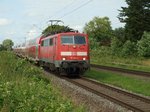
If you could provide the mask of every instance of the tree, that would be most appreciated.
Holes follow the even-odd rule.
[[[0,51],[4,50],[4,48],[2,44],[0,44]]]
[[[115,37],[120,41],[124,43],[126,41],[125,34],[125,29],[121,27],[119,28],[115,28],[115,30],[113,30],[114,36]]]
[[[58,33],[63,32],[69,32],[73,31],[73,29],[67,26],[62,26],[64,25],[60,26],[62,25],[53,25],[49,26],[45,29],[43,30],[42,34],[46,35]]]
[[[121,9],[120,12],[119,17],[118,17],[121,22],[125,22],[126,23],[125,28],[125,34],[126,38],[132,41],[135,41],[140,40],[145,30],[146,31],[150,31],[150,0],[126,0],[126,3],[129,5],[126,7],[122,7],[122,11]]]
[[[2,43],[3,47],[7,50],[10,51],[8,50],[12,50],[12,46],[14,45],[13,41],[10,39],[5,39]]]
[[[93,20],[92,20],[87,23],[86,24],[84,28],[84,32],[86,32],[91,38],[95,38],[98,42],[100,42],[101,45],[107,45],[109,44],[110,46],[110,42],[112,35],[112,31],[111,22],[110,22],[108,17],[104,17],[102,18],[98,17],[94,17]]]
[[[138,52],[139,56],[150,57],[150,32],[144,32],[144,33],[141,40],[140,41],[139,40],[137,44],[138,48]]]

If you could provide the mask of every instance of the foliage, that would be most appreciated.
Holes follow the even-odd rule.
[[[52,25],[50,26],[49,26],[45,29],[43,29],[45,30],[41,33],[45,35],[53,34],[61,32],[71,32],[73,29],[67,26],[59,25]]]
[[[110,56],[111,55],[111,51],[110,47],[106,46],[100,46],[102,47],[98,47],[94,49],[91,49],[90,54],[90,56],[96,58],[96,57],[100,59],[101,58],[106,56]],[[95,60],[94,58],[93,60]],[[107,61],[106,59],[105,61]],[[91,60],[92,60],[92,59],[91,58]]]
[[[17,59],[17,57],[11,53],[10,52],[2,51],[4,52],[0,52],[0,101],[0,111],[5,112],[63,112],[76,111],[76,109],[68,99],[63,98],[56,88],[54,88],[49,80],[42,78],[41,77],[42,71],[38,68],[33,66],[23,59]]]
[[[126,38],[132,41],[135,41],[140,40],[145,30],[146,31],[150,31],[150,0],[126,0],[126,3],[129,5],[126,7],[122,7],[122,10],[120,10],[119,18],[121,22],[125,22],[126,23],[125,28],[125,32]]]
[[[120,55],[122,48],[123,44],[118,38],[114,37],[113,39],[112,37],[111,44],[111,51],[112,55],[120,56]]]
[[[144,33],[141,40],[139,41],[138,42],[138,53],[140,56],[149,57],[150,57],[150,32],[144,32]]]
[[[12,46],[14,45],[13,41],[10,39],[5,39],[2,43],[3,47],[7,50],[9,51],[12,50]]]
[[[2,44],[0,44],[0,51],[4,50],[4,48]]]
[[[115,28],[113,31],[114,37],[115,37],[120,41],[124,43],[126,41],[125,34],[125,29],[122,27],[118,27],[120,28]]]
[[[132,42],[129,40],[127,40],[124,44],[122,50],[122,52],[121,53],[123,57],[132,56],[134,56],[136,54],[137,50],[137,48],[136,43]]]
[[[121,50],[119,54],[119,51],[115,51],[118,52],[118,55],[112,54],[111,52],[111,48],[109,47],[104,46],[102,47],[103,48],[99,47],[96,49],[94,49],[90,50],[90,62],[96,64],[109,66],[113,66],[116,67],[129,69],[134,70],[138,70],[150,72],[150,58],[145,58],[137,56],[139,55],[133,56],[127,56],[125,57],[121,56]]]
[[[110,40],[112,36],[112,33],[111,22],[110,22],[108,17],[104,17],[102,18],[98,17],[94,17],[93,20],[92,20],[87,23],[86,24],[84,28],[84,32],[86,32],[90,37],[94,38],[99,42],[100,42],[101,45],[108,45],[110,44]]]
[[[137,53],[137,46],[135,42],[130,42],[132,41],[128,40],[125,42],[124,43],[117,38],[115,36],[113,39],[112,37],[111,45],[111,49],[112,55],[114,55],[120,57],[135,56]]]
[[[89,37],[90,50],[91,49],[93,50],[99,48],[99,44],[96,40],[95,38]]]

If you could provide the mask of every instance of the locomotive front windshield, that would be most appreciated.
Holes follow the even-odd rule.
[[[61,39],[61,43],[64,44],[86,44],[85,37],[83,36],[62,36]]]

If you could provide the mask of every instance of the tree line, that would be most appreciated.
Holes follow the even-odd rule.
[[[137,56],[138,55],[144,57],[150,57],[150,0],[126,0],[126,2],[128,5],[127,7],[123,7],[119,10],[120,12],[118,16],[119,21],[125,23],[125,27],[124,28],[120,27],[113,30],[111,26],[111,22],[108,17],[95,17],[85,25],[84,30],[89,36],[90,43],[91,45],[91,49],[94,49],[99,50],[102,46],[110,49],[112,55],[121,56],[131,56],[129,55],[135,56],[133,55]]]

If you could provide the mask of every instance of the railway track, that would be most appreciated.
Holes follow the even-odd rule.
[[[100,96],[105,98],[122,106],[134,111],[139,112],[150,112],[150,99],[145,97],[140,96],[132,93],[128,92],[122,90],[105,84],[93,81],[89,79],[83,77],[81,78],[72,79],[64,78],[64,79],[70,82],[87,90]]]
[[[56,76],[66,80],[69,82],[70,82],[93,93],[97,95],[107,99],[122,106],[127,108],[133,111],[138,112],[150,112],[150,98],[141,96],[133,93],[129,92],[123,90],[109,85],[94,81],[90,79],[84,77],[76,78],[70,78],[63,76],[59,76],[55,74]],[[50,74],[48,73],[50,72],[46,71],[47,74]]]
[[[146,77],[150,77],[150,72],[146,72],[134,70],[124,69],[122,68],[112,67],[100,65],[91,64],[91,67],[99,69],[107,70],[116,72],[120,72],[123,73],[136,75]]]

